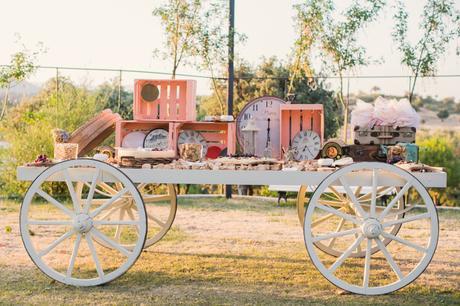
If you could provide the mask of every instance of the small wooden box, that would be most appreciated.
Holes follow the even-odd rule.
[[[394,145],[398,143],[415,143],[416,129],[415,127],[398,127],[394,128],[393,126],[375,126],[371,128],[365,127],[355,126],[353,131],[354,135],[354,144],[358,145],[361,144],[377,144]]]
[[[192,121],[196,120],[196,80],[135,80],[134,93],[134,98],[133,115],[135,120],[144,121],[158,120],[171,121]]]
[[[320,137],[321,141],[321,146],[324,142],[324,118],[323,105],[319,104],[285,104],[280,106],[280,152],[282,152],[282,148],[286,149],[289,148],[289,143],[300,130],[302,125],[302,130],[311,130],[317,133]]]
[[[174,141],[173,145],[175,146],[174,149],[177,150],[177,140],[179,136],[180,131],[185,130],[194,130],[200,132],[207,142],[208,146],[216,146],[223,150],[223,149],[227,148],[227,154],[234,154],[236,150],[236,141],[235,137],[236,133],[235,127],[236,128],[235,122],[202,122],[194,121],[196,122],[175,123],[174,127],[174,131],[175,135],[173,135]]]

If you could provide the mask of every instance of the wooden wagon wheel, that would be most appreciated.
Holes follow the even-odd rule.
[[[78,286],[92,286],[107,283],[117,278],[127,271],[137,260],[143,248],[147,232],[147,217],[142,199],[136,187],[127,176],[118,169],[101,161],[89,159],[78,159],[61,162],[43,171],[33,182],[26,193],[20,212],[20,227],[23,243],[31,259],[42,272],[55,280],[66,284]],[[137,210],[131,220],[113,219],[109,221],[100,217],[117,205],[117,200],[128,194]],[[117,193],[100,199],[101,205],[95,206],[93,202],[96,186],[102,179],[118,184],[121,189]],[[114,241],[110,236],[120,224],[130,229],[122,238],[122,243]],[[75,182],[88,183],[90,187],[86,197],[82,199],[77,196]],[[97,240],[102,241],[111,246],[110,250],[93,242]],[[133,245],[130,249],[123,246],[125,244]]]
[[[350,197],[345,193],[340,193],[337,187],[330,186],[319,200],[319,203],[335,207],[342,211],[352,215],[356,214]],[[300,223],[303,228],[305,213],[305,208],[310,200],[308,193],[312,192],[316,189],[311,186],[301,186],[297,196],[297,210]],[[334,225],[338,232],[350,222],[343,218],[337,218],[334,214],[330,213],[320,217],[312,222],[312,227],[318,227],[328,223]],[[330,255],[337,257],[341,256],[343,252],[335,248],[336,239],[331,239],[328,241],[319,241],[315,242],[315,246]],[[362,192],[363,188],[358,186],[354,191],[355,196],[365,211],[369,211],[372,197],[372,192]],[[382,186],[376,190],[376,194],[375,199],[378,200],[390,195],[393,196],[401,189],[399,187],[389,186]],[[394,219],[401,219],[404,215],[404,211],[400,215],[395,212],[403,211],[405,206],[404,201],[404,197],[401,197],[394,206],[391,211]],[[365,250],[360,249],[352,253],[349,257],[365,257]],[[391,235],[397,235],[402,224],[395,224],[390,230]],[[376,211],[382,211],[385,207],[383,202],[376,202]],[[383,242],[385,246],[392,240],[384,237]],[[379,251],[379,247],[373,247],[372,253]]]
[[[171,227],[174,221],[177,209],[177,199],[174,185],[170,184],[149,184],[141,183],[136,186],[143,198],[147,215],[148,223],[148,230],[144,248],[148,248],[162,239],[167,233]],[[113,218],[118,218],[122,220],[131,220],[137,209],[133,203],[133,199],[127,195],[117,200],[112,210],[106,212],[101,218],[103,219],[110,220]],[[95,192],[102,196],[109,196],[117,193],[121,187],[117,184],[100,182],[96,187]],[[124,225],[119,225],[111,237],[115,241],[119,242],[125,227]],[[81,197],[90,186],[86,183],[77,185],[77,194]],[[109,248],[112,247],[101,240],[95,240],[99,243]],[[94,204],[97,205],[101,202],[99,199],[93,199]],[[128,249],[132,248],[132,245],[123,245]]]
[[[395,166],[376,162],[365,162],[350,165],[330,174],[318,187],[310,199],[304,221],[304,238],[307,251],[315,267],[334,285],[351,292],[368,295],[385,294],[399,289],[411,283],[426,269],[434,254],[438,239],[438,220],[436,208],[424,186],[411,174]],[[356,214],[351,214],[339,207],[321,202],[328,190],[337,186],[343,186]],[[376,198],[379,188],[384,186],[398,186],[402,187],[385,208],[378,211],[376,205]],[[337,218],[347,220],[350,225],[339,230],[333,227],[313,227],[316,219],[331,213]],[[369,209],[365,209],[351,189],[352,186],[372,186],[372,195]],[[316,242],[329,240],[336,239],[336,249],[342,250],[342,254],[337,258],[325,254],[316,247]],[[402,210],[391,211],[401,197],[407,197],[406,207]],[[354,252],[358,252],[359,248],[364,249],[365,254],[364,258],[350,257]],[[391,228],[397,224],[401,225],[397,236],[391,233]],[[385,238],[394,241],[387,245],[383,243]],[[394,215],[403,215],[403,218],[395,219]],[[380,251],[375,253],[371,252],[375,247]]]

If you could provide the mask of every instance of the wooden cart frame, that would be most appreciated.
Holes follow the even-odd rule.
[[[62,283],[78,286],[93,286],[110,282],[125,273],[136,261],[144,248],[154,245],[166,234],[173,222],[177,206],[174,184],[300,185],[297,204],[300,221],[304,231],[304,242],[308,253],[315,267],[333,284],[347,291],[366,295],[385,294],[399,289],[411,283],[425,270],[434,255],[439,234],[436,208],[426,188],[446,186],[446,173],[410,173],[395,166],[376,162],[356,163],[331,172],[286,171],[201,170],[143,169],[117,168],[109,164],[92,159],[76,159],[62,162],[50,167],[18,167],[18,180],[32,182],[25,196],[21,209],[20,222],[21,234],[26,250],[37,267],[48,276]],[[53,195],[45,188],[52,182],[60,182],[67,199]],[[69,245],[69,259],[63,263],[51,254],[64,245]],[[403,235],[403,229],[412,227],[423,220],[422,235]],[[162,219],[150,209],[159,202],[166,203],[167,212]],[[77,264],[93,262],[94,270],[83,271],[77,268]],[[49,203],[53,210],[44,211],[36,199]],[[356,267],[359,276],[349,279],[350,266]],[[163,187],[150,188],[150,184],[163,184]]]

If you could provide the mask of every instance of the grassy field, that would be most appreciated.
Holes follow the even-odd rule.
[[[228,305],[255,304],[322,304],[373,305],[378,304],[401,305],[422,305],[460,304],[460,212],[440,213],[440,241],[434,260],[422,276],[412,284],[395,293],[376,297],[368,297],[345,293],[332,285],[318,272],[309,260],[303,242],[302,232],[293,206],[275,207],[273,203],[263,201],[210,199],[181,199],[173,228],[163,240],[143,253],[135,265],[123,276],[104,286],[89,288],[75,288],[54,282],[45,276],[33,265],[22,246],[18,228],[18,203],[0,201],[0,304],[173,304],[221,304]]]

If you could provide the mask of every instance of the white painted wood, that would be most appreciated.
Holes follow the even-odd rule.
[[[308,185],[318,185],[331,173],[307,171],[285,171],[215,170],[184,170],[162,169],[141,169],[119,168],[135,183],[159,183],[182,184],[230,184],[253,185],[280,185],[280,184],[293,186]],[[441,188],[446,187],[447,180],[447,176],[445,172],[435,173],[418,173],[414,172],[413,174],[426,188],[437,187]],[[372,172],[367,172],[347,174],[345,178],[350,186],[372,186]],[[17,172],[17,178],[21,181],[32,181],[42,172],[47,168],[43,167],[18,167]],[[392,175],[384,177],[379,177],[379,186],[403,186],[404,182],[396,176]],[[83,180],[90,181],[92,174],[88,169],[71,169],[71,176],[74,181]],[[101,177],[101,181],[108,182],[113,181],[113,177],[104,173],[105,177]],[[63,177],[59,175],[49,178],[49,180],[56,181],[64,181]]]
[[[438,221],[436,208],[423,184],[417,180],[409,173],[392,165],[381,163],[357,163],[338,170],[321,183],[312,196],[304,218],[304,239],[307,250],[313,263],[323,276],[335,285],[347,291],[359,294],[368,295],[385,294],[399,289],[413,282],[428,266],[435,252],[439,234]],[[417,192],[419,200],[424,204],[424,211],[413,211],[409,214],[398,213],[399,219],[388,221],[389,217],[394,217],[390,214],[380,216],[382,211],[369,209],[368,216],[363,217],[356,213],[353,217],[362,223],[361,227],[350,230],[337,231],[333,230],[326,230],[318,234],[313,227],[315,213],[324,209],[325,205],[318,203],[324,192],[330,192],[330,185],[351,173],[360,173],[365,170],[377,170],[373,173],[379,173],[377,182],[371,190],[377,190],[382,181],[380,175],[382,170],[391,172],[398,177],[397,182],[404,182],[401,186],[412,185],[411,193]],[[357,230],[358,236],[351,242],[341,239],[346,248],[331,266],[328,257],[320,256],[322,250],[315,244],[332,236],[338,240],[342,237],[348,237],[353,234],[353,230]],[[399,238],[396,234],[384,232],[388,227],[398,224],[406,224],[426,218],[427,233],[428,237],[411,237]],[[364,268],[357,268],[348,273],[362,273],[362,281],[360,285],[355,284],[356,275],[336,272],[345,260],[352,255],[354,250],[359,248],[361,241],[367,241],[366,249],[363,253],[365,258],[361,262]],[[372,274],[372,262],[374,257],[387,260],[387,269],[396,276],[397,280],[385,279],[386,283],[378,283],[370,281],[370,277],[379,277],[378,273]],[[420,253],[420,257],[413,259],[416,263],[408,263],[402,260],[397,262],[399,248],[390,249],[384,239],[395,244],[401,244],[412,248]],[[404,194],[407,188],[401,188],[398,198]],[[326,212],[333,213],[334,208],[329,206]],[[373,191],[371,197],[379,196]],[[413,207],[412,203],[407,203],[408,208]],[[377,246],[372,247],[373,240]],[[375,200],[370,198],[370,204]],[[334,214],[341,215],[342,211]],[[372,249],[378,249],[378,253]]]
[[[54,280],[70,285],[79,286],[93,286],[103,284],[116,279],[128,270],[136,261],[142,251],[147,233],[147,217],[142,199],[136,187],[124,173],[108,164],[95,160],[85,159],[62,162],[38,173],[30,187],[25,195],[20,214],[20,229],[25,248],[33,262],[41,271]],[[82,191],[75,191],[73,184],[69,184],[82,176],[75,176],[75,171],[81,174],[83,169],[90,175],[82,177],[88,178],[87,182],[94,182],[98,177],[98,172],[103,177],[110,177],[129,191],[132,200],[137,212],[135,220],[129,221],[136,226],[138,235],[132,248],[128,250],[122,246],[112,241],[103,233],[97,229],[102,224],[109,226],[123,224],[128,225],[127,221],[121,221],[113,220],[109,223],[93,221],[92,201],[83,201],[76,195]],[[117,260],[110,271],[105,271],[100,259],[101,258],[93,242],[94,237],[103,240],[123,255],[124,260]],[[40,189],[44,183],[54,177],[63,177],[69,192],[67,199],[58,201]],[[33,206],[37,205],[33,199],[38,195],[62,211],[70,219],[66,220],[54,219],[53,212],[44,216],[42,211],[39,221],[34,214]],[[71,255],[64,272],[60,270],[58,263],[48,261],[45,257],[56,249],[61,244],[71,238]],[[98,276],[93,278],[76,274],[78,262],[84,262],[86,258],[78,259],[83,256],[90,257],[94,264],[91,268],[95,269],[94,274]],[[44,231],[46,235],[34,233],[29,227],[34,226],[46,227]],[[82,245],[81,240],[85,240],[91,253],[79,252]],[[60,237],[49,243],[49,236]],[[94,193],[95,184],[89,193],[91,199]],[[71,203],[71,209],[61,203]],[[110,205],[105,205],[110,212]],[[107,202],[114,202],[107,198]],[[80,182],[77,186],[85,183]],[[86,207],[82,211],[82,206]],[[68,227],[63,229],[63,225]]]

